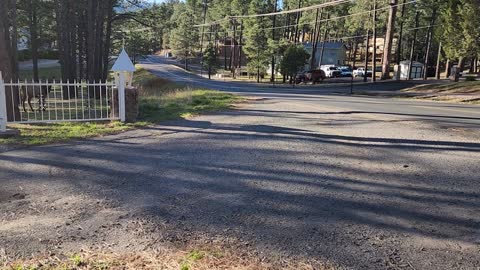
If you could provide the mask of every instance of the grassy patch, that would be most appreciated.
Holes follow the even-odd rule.
[[[22,136],[4,139],[0,139],[0,144],[38,145],[52,143],[67,141],[73,139],[79,139],[116,133],[128,130],[136,126],[135,124],[126,124],[119,122],[112,122],[108,123],[64,123],[42,124],[15,124],[8,127],[20,130]]]
[[[27,260],[21,260],[2,264],[0,260],[0,269],[11,270],[63,270],[70,269],[85,270],[130,269],[134,270],[139,269],[194,270],[237,269],[251,269],[264,270],[271,269],[302,270],[312,269],[325,270],[332,270],[337,268],[329,264],[315,260],[295,259],[261,258],[251,252],[224,249],[221,256],[215,255],[220,252],[217,248],[200,251],[194,251],[188,252],[181,250],[175,250],[169,249],[152,252],[121,253],[83,252],[78,255],[69,256],[61,255],[49,257],[39,257]],[[195,257],[200,253],[202,257]]]
[[[55,66],[57,67],[49,67],[39,68],[39,78],[43,79],[56,79],[57,81],[61,79],[61,70],[60,66]],[[20,80],[32,80],[33,76],[33,70],[20,70],[19,72],[19,76]]]
[[[134,84],[140,89],[140,118],[145,121],[150,122],[156,122],[181,118],[186,118],[198,115],[202,113],[224,110],[232,108],[234,104],[242,100],[240,97],[230,94],[217,91],[201,89],[193,89],[181,84],[173,83],[164,79],[155,76],[146,70],[141,69],[136,72]]]
[[[138,87],[140,94],[139,104],[140,114],[140,122],[132,124],[126,124],[119,122],[104,123],[106,122],[94,123],[75,122],[67,123],[43,124],[22,124],[10,125],[9,128],[18,129],[21,133],[20,137],[4,139],[0,139],[0,144],[8,144],[37,145],[67,141],[73,139],[79,139],[117,133],[137,127],[168,120],[191,117],[207,112],[212,112],[232,108],[233,104],[242,100],[240,97],[230,94],[217,91],[189,88],[181,84],[173,83],[169,81],[155,76],[149,72],[143,69],[139,69],[135,75],[134,85]]]

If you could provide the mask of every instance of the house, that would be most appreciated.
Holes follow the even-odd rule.
[[[242,65],[242,66],[246,64],[247,58],[242,48],[237,40],[232,40],[232,38],[226,38],[226,39],[218,41],[217,48],[217,55],[218,63],[220,67],[226,67],[226,69],[231,69],[238,66]]]
[[[347,48],[345,44],[341,42],[326,42],[324,47],[322,42],[319,42],[316,49],[314,67],[318,67],[321,65],[343,65],[346,63],[347,55]],[[311,56],[313,49],[313,43],[307,42],[302,44],[306,50]],[[322,53],[322,48],[324,49],[323,54],[322,62],[320,64],[320,60]]]

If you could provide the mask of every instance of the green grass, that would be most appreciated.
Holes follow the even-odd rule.
[[[17,129],[20,130],[21,135],[17,137],[2,139],[0,137],[0,144],[38,145],[66,141],[74,139],[80,139],[104,135],[112,134],[128,130],[142,124],[125,124],[120,122],[102,123],[77,123],[74,122],[70,123],[37,124],[20,124],[10,125],[9,128]]]
[[[60,66],[56,66],[58,67],[39,68],[39,76],[42,80],[49,79],[53,79],[57,80],[57,81],[61,79],[61,71]],[[20,70],[19,72],[19,76],[20,80],[32,80],[33,76],[33,70]]]
[[[140,93],[139,104],[140,114],[139,121],[135,123],[129,124],[118,122],[78,122],[47,124],[17,124],[8,126],[11,128],[20,130],[21,136],[12,138],[0,139],[0,144],[37,145],[62,142],[74,139],[80,139],[118,133],[131,129],[144,126],[162,121],[175,119],[192,117],[203,113],[213,112],[232,108],[235,103],[242,101],[240,97],[230,94],[211,90],[187,88],[185,85],[173,83],[164,79],[157,77],[145,70],[139,69],[136,73],[134,83],[138,88]]]
[[[170,120],[182,118],[186,118],[198,115],[202,113],[212,112],[229,109],[236,103],[242,100],[240,97],[230,94],[217,91],[201,89],[193,89],[180,84],[172,83],[160,78],[154,76],[145,70],[138,70],[134,84],[137,85],[140,91],[140,118],[145,121],[154,123],[166,120]]]

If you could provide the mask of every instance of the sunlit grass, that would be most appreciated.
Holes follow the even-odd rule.
[[[33,145],[47,144],[48,143],[62,142],[74,139],[80,139],[116,133],[131,129],[141,124],[126,124],[116,121],[115,122],[101,123],[62,123],[40,124],[17,124],[9,126],[9,128],[17,129],[21,132],[21,136],[3,139],[0,138],[0,144],[10,144]]]
[[[236,103],[242,100],[240,97],[231,94],[218,91],[191,88],[181,84],[173,83],[157,77],[145,70],[141,69],[136,73],[141,76],[136,77],[135,83],[138,87],[140,91],[140,118],[145,121],[156,122],[181,118],[185,118],[195,116],[203,113],[229,109]]]

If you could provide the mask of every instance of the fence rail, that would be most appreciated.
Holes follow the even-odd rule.
[[[86,121],[120,120],[124,121],[124,92],[125,88],[124,83],[124,78],[120,78],[118,85],[114,82],[82,82],[44,81],[35,82],[31,81],[16,81],[4,82],[0,73],[0,131],[5,131],[7,123],[42,123]]]

